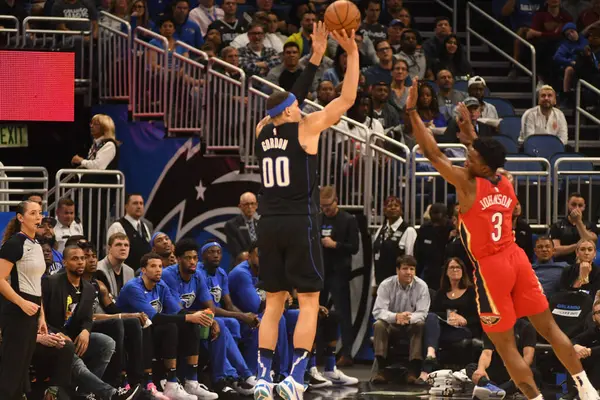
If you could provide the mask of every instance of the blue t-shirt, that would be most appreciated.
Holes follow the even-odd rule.
[[[258,281],[257,277],[253,276],[249,265],[248,261],[244,261],[231,270],[228,277],[230,294],[233,302],[241,311],[246,312],[259,313],[260,305],[262,300],[256,285]]]
[[[182,310],[177,298],[173,296],[170,288],[161,280],[152,290],[147,290],[141,277],[138,277],[131,280],[124,285],[119,294],[117,301],[117,307],[126,313],[133,313],[144,312],[151,320],[157,313],[161,313],[174,315]]]
[[[222,308],[221,303],[222,298],[230,293],[229,291],[228,276],[222,268],[217,268],[214,275],[210,275],[204,268],[203,264],[199,261],[197,271],[202,274],[207,285],[208,290],[213,297],[213,301],[216,307]]]
[[[184,281],[180,274],[178,264],[175,264],[163,269],[162,280],[171,290],[174,296],[180,299],[181,306],[188,310],[195,311],[203,309],[201,303],[214,300],[213,299],[208,290],[208,288],[202,273],[197,270],[188,282]]]
[[[533,16],[536,12],[540,10],[541,6],[544,4],[545,0],[516,0],[515,5],[514,11],[510,18],[513,29],[514,31],[521,27],[530,27],[532,22]]]
[[[167,51],[168,55],[167,66],[170,70],[171,68],[178,69],[179,67],[178,63],[173,61],[173,52],[178,54],[183,55],[188,51],[184,47],[177,45],[173,51]],[[157,39],[153,39],[148,43],[159,48],[164,49],[164,44],[162,40]],[[158,62],[159,66],[161,64],[159,56]]]
[[[201,30],[198,24],[188,19],[183,24],[176,26],[176,30],[174,36],[174,38],[194,47],[199,48],[205,43],[202,36]]]

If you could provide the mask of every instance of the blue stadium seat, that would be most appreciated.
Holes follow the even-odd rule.
[[[439,87],[435,81],[429,80],[424,81],[431,86],[434,90],[436,94],[437,93],[439,92]]]
[[[454,90],[460,91],[467,92],[468,87],[467,86],[468,82],[464,80],[459,80],[454,82]]]
[[[524,142],[524,152],[534,157],[542,157],[550,160],[554,154],[564,152],[564,145],[556,135],[535,134],[527,137]]]
[[[517,143],[520,135],[521,127],[521,118],[516,116],[508,117],[504,117],[500,123],[499,130],[500,134],[510,137]]]
[[[499,98],[485,97],[483,100],[495,106],[496,109],[500,118],[507,117],[515,117],[515,111],[513,105],[509,101]]]
[[[518,153],[518,146],[516,142],[510,137],[509,136],[500,134],[501,135],[495,135],[494,137],[498,142],[502,143],[508,153]]]

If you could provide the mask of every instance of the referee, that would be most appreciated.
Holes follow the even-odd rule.
[[[18,205],[16,215],[7,225],[0,250],[0,293],[3,297],[0,318],[0,326],[2,330],[2,342],[0,346],[0,392],[3,400],[20,400],[29,389],[29,368],[36,345],[36,333],[44,334],[48,333],[43,311],[40,307],[41,301],[41,278],[45,271],[45,262],[41,246],[35,239],[36,230],[42,219],[42,211],[39,204],[31,201],[24,201]]]

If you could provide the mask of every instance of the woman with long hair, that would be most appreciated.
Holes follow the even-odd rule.
[[[420,82],[418,91],[417,112],[421,118],[426,127],[432,128],[435,127],[443,127],[447,126],[447,122],[444,117],[440,112],[438,104],[437,97],[433,88],[431,85],[425,82]],[[409,122],[409,119],[405,116],[404,120],[405,122],[405,130],[407,134],[412,134],[412,127]]]
[[[334,66],[324,72],[322,80],[328,80],[333,83],[334,87],[343,81],[346,70],[347,64],[347,54],[345,50],[340,46],[338,46],[333,60],[334,62]]]
[[[0,316],[0,324],[2,331],[2,342],[0,346],[0,391],[2,399],[11,400],[22,400],[23,396],[29,389],[29,368],[36,345],[37,333],[47,334],[48,332],[41,303],[41,280],[46,268],[42,247],[35,238],[36,230],[42,219],[42,210],[40,205],[30,200],[19,203],[15,216],[7,225],[0,250],[0,294],[3,298]]]
[[[424,344],[427,352],[424,367],[426,373],[432,372],[437,360],[437,352],[440,342],[451,343],[480,336],[481,332],[475,291],[469,278],[464,263],[458,258],[454,257],[447,260],[443,267],[441,276],[440,287],[432,301],[429,313],[426,320]]]
[[[154,22],[150,18],[147,9],[147,4],[145,0],[136,0],[131,3],[129,11],[130,18],[129,19],[132,31],[132,32],[136,30],[134,29],[139,26],[147,29],[154,32],[155,26]],[[143,36],[144,40],[151,40],[153,37],[147,37]]]
[[[115,126],[114,122],[110,116],[103,114],[97,114],[92,117],[90,124],[90,131],[93,138],[93,144],[89,151],[86,159],[78,155],[73,156],[71,163],[85,169],[94,169],[101,170],[118,168],[118,148],[115,133]]]
[[[432,70],[435,76],[442,70],[448,70],[452,73],[456,80],[466,80],[474,73],[471,65],[466,57],[466,54],[463,50],[461,42],[455,34],[449,34],[444,40],[444,44],[439,58],[434,62]]]
[[[596,245],[595,241],[587,239],[582,239],[577,243],[576,252],[576,264],[564,269],[561,278],[561,289],[566,290],[579,290],[588,292],[593,298],[600,289],[600,269],[594,262],[596,255]]]

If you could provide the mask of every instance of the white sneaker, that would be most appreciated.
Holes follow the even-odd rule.
[[[323,376],[318,370],[316,366],[311,368],[306,372],[309,376],[309,387],[314,389],[332,386],[333,383],[328,379]]]
[[[263,379],[259,379],[254,386],[254,390],[253,394],[254,400],[273,400],[273,390],[275,385],[272,383],[270,383]]]
[[[335,385],[353,385],[358,384],[359,380],[357,378],[348,376],[341,371],[334,367],[333,371],[325,371],[323,374],[324,377],[330,381]]]
[[[582,400],[596,400],[600,399],[600,397],[598,393],[593,387],[591,388],[582,387],[578,389],[579,399]]]
[[[197,396],[186,392],[181,384],[177,382],[166,382],[164,388],[163,394],[171,400],[198,400]]]
[[[257,383],[258,381],[256,376],[251,376],[245,379],[246,383],[250,384],[253,388]]]
[[[277,385],[276,390],[280,397],[284,400],[303,400],[303,394],[305,390],[304,385],[295,381],[292,376],[287,376],[282,382]]]
[[[213,400],[219,397],[216,393],[212,392],[204,385],[196,381],[186,381],[184,389],[187,393],[197,396],[199,400],[202,399]]]

